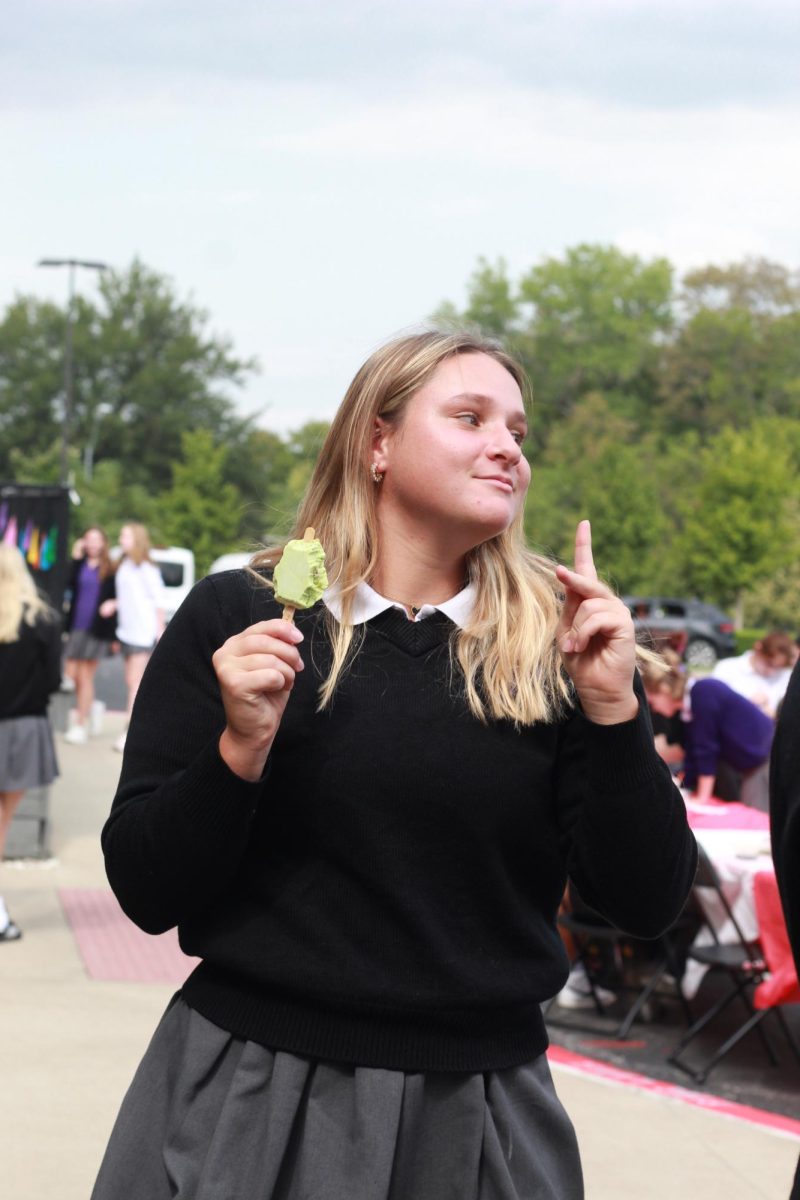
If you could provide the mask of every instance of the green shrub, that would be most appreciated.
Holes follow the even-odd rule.
[[[767,629],[758,629],[746,628],[735,632],[736,646],[736,654],[742,654],[751,649],[755,643],[767,633]]]

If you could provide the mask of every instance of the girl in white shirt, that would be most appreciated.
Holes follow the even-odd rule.
[[[149,657],[164,628],[163,584],[159,570],[150,559],[150,538],[145,526],[138,523],[128,523],[120,530],[119,543],[124,553],[115,575],[116,598],[100,607],[101,616],[117,613],[117,636],[122,650],[127,691],[127,717],[129,722],[134,701]],[[124,749],[126,733],[114,742],[114,748],[120,751]]]

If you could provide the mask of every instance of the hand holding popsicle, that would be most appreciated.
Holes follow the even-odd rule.
[[[259,779],[281,721],[296,675],[304,666],[297,647],[304,635],[292,624],[280,618],[256,623],[228,640],[213,654],[212,663],[217,677],[226,719],[226,726],[220,739],[219,748],[221,756],[235,774],[252,781]]]
[[[635,638],[632,617],[626,605],[598,578],[592,555],[590,526],[588,521],[581,521],[576,530],[574,570],[559,564],[555,573],[565,589],[565,600],[557,635],[564,665],[574,684],[586,716],[597,723],[611,724],[633,719],[638,709],[638,702],[633,689],[635,666]]]
[[[276,600],[284,605],[282,618],[257,623],[227,641],[214,655],[212,660],[220,687],[227,723],[219,744],[221,756],[235,774],[252,781],[259,779],[284,712],[297,673],[304,666],[297,647],[303,636],[293,623],[295,609],[310,607],[318,601],[328,583],[324,565],[324,550],[309,526],[302,540],[288,542],[274,573]]]

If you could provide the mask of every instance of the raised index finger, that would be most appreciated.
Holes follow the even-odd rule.
[[[589,579],[596,580],[597,574],[592,553],[590,521],[586,520],[581,520],[578,525],[576,530],[574,564],[575,572]]]

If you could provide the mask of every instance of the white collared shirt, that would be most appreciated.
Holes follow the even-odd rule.
[[[435,605],[424,604],[412,619],[419,622],[439,610],[463,630],[471,615],[477,595],[476,584],[470,583],[454,596],[443,602]],[[382,596],[363,580],[358,586],[355,593],[352,620],[353,625],[358,625],[366,622],[393,606],[407,615],[406,605]],[[342,608],[338,585],[332,585],[323,592],[322,601],[337,620],[341,620]]]

